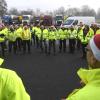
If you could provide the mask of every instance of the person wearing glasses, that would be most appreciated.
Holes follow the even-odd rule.
[[[85,85],[80,89],[77,89],[72,92],[65,100],[100,100],[100,34],[97,34],[91,38],[89,43],[86,48],[87,56],[87,60],[89,67],[89,69],[82,69],[82,68],[77,72],[81,80],[81,83]]]

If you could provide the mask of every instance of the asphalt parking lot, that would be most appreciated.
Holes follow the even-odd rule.
[[[5,58],[5,68],[8,68],[16,71],[17,73],[22,79],[27,91],[30,95],[31,96],[31,100],[61,100],[61,98],[65,98],[73,89],[80,87],[79,80],[80,80],[77,75],[76,73],[79,68],[81,67],[86,68],[87,65],[86,60],[80,58],[81,54],[81,52],[80,51],[76,51],[75,54],[69,54],[68,52],[64,53],[59,53],[57,52],[55,57],[52,53],[50,56],[46,56],[45,54],[41,53],[40,52],[40,51],[35,48],[32,48],[32,50],[31,54],[24,54],[26,55],[18,54],[17,55],[11,54],[7,54]]]

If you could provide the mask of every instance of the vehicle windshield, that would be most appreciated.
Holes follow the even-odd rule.
[[[56,16],[56,20],[62,20],[64,18],[61,16]]]
[[[13,20],[18,20],[18,17],[13,17]]]
[[[71,25],[71,23],[75,20],[67,20],[62,24],[65,25]]]
[[[29,20],[29,17],[27,16],[23,16],[23,20]]]

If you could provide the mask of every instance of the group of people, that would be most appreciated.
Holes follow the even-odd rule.
[[[75,48],[80,49],[82,49],[83,54],[82,57],[84,58],[86,55],[85,48],[89,41],[94,35],[94,34],[98,34],[100,30],[95,24],[91,25],[91,27],[90,27],[87,25],[83,25],[82,21],[78,27],[72,26],[68,28],[63,27],[57,27],[57,28],[53,26],[45,26],[41,25],[41,27],[39,24],[35,26],[33,24],[29,25],[8,25],[10,26],[2,24],[0,26],[0,41],[2,54],[4,57],[5,53],[5,49],[7,48],[10,54],[13,51],[15,55],[18,52],[23,52],[24,55],[26,53],[26,49],[28,49],[28,53],[31,53],[31,47],[34,46],[41,50],[39,51],[46,53],[44,54],[50,55],[52,52],[52,48],[53,50],[53,54],[55,55],[58,49],[60,54],[62,52],[66,52],[67,45],[66,42],[67,39],[69,41],[69,45],[68,47],[69,53],[73,53],[75,52]],[[58,47],[59,49],[56,48]]]
[[[39,27],[41,26],[34,27],[33,25],[31,26],[12,26],[12,24],[9,28],[2,25],[0,28],[0,42],[2,50],[2,54],[4,55],[4,51],[6,43],[4,42],[8,41],[9,52],[11,52],[13,47],[14,54],[15,53],[23,48],[23,53],[27,52],[26,51],[26,44],[28,48],[28,52],[30,53],[31,39],[33,39],[33,43],[39,48],[46,53],[50,54],[51,52],[51,47],[53,47],[54,54],[56,52],[55,47],[55,41],[58,40],[59,42],[59,52],[63,51],[66,52],[66,39],[69,39],[69,51],[70,53],[74,53],[75,47],[75,43],[77,40],[77,47],[79,48],[81,47],[83,52],[83,56],[84,58],[87,54],[87,59],[89,67],[89,69],[80,69],[78,72],[78,74],[81,79],[81,84],[85,84],[84,85],[81,89],[77,89],[75,90],[65,99],[63,100],[100,100],[100,29],[94,25],[93,25],[90,27],[86,25],[79,26],[77,30],[77,27],[76,29],[72,26],[71,28],[67,29],[63,27],[57,29],[53,26],[47,28],[43,26]],[[13,71],[7,69],[1,68],[0,69],[0,100],[30,100],[30,96],[28,94],[25,89],[22,81],[18,75]],[[3,61],[4,60],[0,58],[0,66],[2,66]],[[48,46],[50,47],[48,49],[47,45]],[[48,44],[47,43],[48,40]]]
[[[65,98],[67,99],[60,99],[63,100],[100,100],[100,34],[97,34],[93,36],[90,40],[86,48],[87,54],[87,58],[89,69],[79,69],[78,74],[81,79],[80,83],[81,83],[83,87],[80,89],[76,89],[67,97]],[[30,96],[29,95],[26,91],[24,87],[23,83],[19,76],[13,71],[7,69],[1,68],[0,69],[0,100],[30,100]],[[0,58],[0,68],[4,60]]]

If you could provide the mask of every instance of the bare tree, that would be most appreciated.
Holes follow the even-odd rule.
[[[89,16],[90,15],[91,16],[96,16],[96,13],[94,9],[91,9],[90,12]]]
[[[35,12],[36,17],[37,16],[40,16],[42,13],[40,9],[38,7]]]
[[[100,19],[100,7],[97,12],[97,17],[96,15],[97,19]]]
[[[33,15],[34,13],[32,9],[26,9],[28,10],[24,10],[20,11],[20,15]]]
[[[19,15],[19,10],[18,12],[17,8],[11,8],[8,12],[8,14],[13,15]]]
[[[65,8],[64,7],[60,7],[59,9],[58,7],[58,14],[60,14],[64,16],[65,14]]]
[[[81,14],[83,16],[96,16],[96,14],[95,10],[90,8],[88,5],[84,5],[83,7],[82,5]]]
[[[77,8],[70,8],[66,10],[66,15],[71,16],[80,16],[80,10]]]
[[[6,13],[7,9],[7,4],[5,0],[0,0],[0,16],[4,15]]]
[[[65,8],[63,7],[62,7],[58,8],[58,9],[54,11],[54,15],[63,15],[64,17],[65,13]]]

